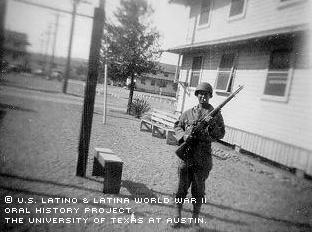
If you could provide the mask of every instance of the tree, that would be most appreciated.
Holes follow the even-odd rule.
[[[83,64],[80,64],[76,69],[76,74],[79,75],[85,75],[86,76],[88,72],[88,68],[87,65]]]
[[[135,83],[134,82],[134,78],[140,78],[145,73],[156,73],[159,69],[158,62],[156,62],[160,56],[158,40],[159,40],[159,33],[150,25],[148,18],[153,12],[151,6],[144,0],[121,0],[120,6],[115,13],[115,16],[118,22],[115,24],[107,23],[104,35],[105,55],[108,65],[108,75],[111,79],[125,82],[128,77],[131,79],[130,86],[129,99],[127,109],[127,113],[130,114]]]

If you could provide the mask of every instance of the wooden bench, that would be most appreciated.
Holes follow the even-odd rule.
[[[150,115],[145,118],[144,117],[141,121],[140,128],[141,131],[148,131],[152,133],[152,136],[154,136],[162,138],[166,138],[166,143],[171,145],[175,145],[178,143],[177,142],[174,136],[174,123],[178,120],[178,116],[174,114],[157,110],[153,110]]]
[[[116,194],[118,194],[120,190],[121,184],[121,180],[123,163],[121,159],[116,155],[115,155],[113,151],[107,148],[95,148],[96,152],[94,159],[92,175],[95,176],[100,176],[104,178],[104,182],[103,193]]]

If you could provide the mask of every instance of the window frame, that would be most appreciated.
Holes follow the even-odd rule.
[[[201,55],[196,55],[198,56],[193,56],[192,59],[192,64],[189,74],[190,75],[189,78],[188,84],[190,88],[196,88],[197,86],[200,82],[203,65],[204,59],[205,58]],[[193,67],[193,63],[195,58],[197,58],[200,57],[201,59],[200,69],[198,69],[194,70]],[[193,86],[191,86],[192,80],[193,73],[194,74],[198,74],[198,81],[197,85]]]
[[[211,15],[213,7],[213,0],[201,0],[200,5],[200,11],[198,20],[197,24],[198,28],[209,27],[211,20]],[[202,5],[203,1],[209,1],[210,3],[209,11],[208,15],[208,19],[207,23],[200,23],[201,16],[203,12],[202,11]]]
[[[277,0],[278,2],[278,8],[281,8],[289,6],[294,4],[299,3],[306,1],[307,0],[291,0],[283,2],[281,1],[283,0]]]
[[[233,84],[235,77],[235,75],[237,67],[236,61],[238,56],[238,53],[233,51],[234,52],[222,53],[222,56],[221,56],[217,71],[217,75],[215,80],[214,87],[215,91],[221,93],[230,93],[232,92],[232,88],[230,88],[230,84],[232,81],[232,85],[231,85],[233,88]],[[226,55],[233,55],[233,60],[232,65],[229,72],[229,78],[227,82],[226,87],[225,89],[217,89],[217,86],[219,77],[219,73],[222,72],[226,72],[220,70],[220,66],[222,62],[222,58]]]
[[[231,11],[232,3],[233,0],[231,0],[230,3],[229,11],[228,16],[228,21],[232,21],[237,20],[244,18],[246,14],[247,4],[248,0],[244,0],[242,13],[232,16],[230,16]]]
[[[266,74],[265,81],[263,89],[263,91],[261,99],[266,100],[268,100],[280,102],[288,102],[290,92],[290,88],[292,81],[293,74],[294,68],[294,52],[293,50],[289,48],[284,48],[286,49],[274,49],[270,51],[269,58],[268,66],[266,70]],[[287,82],[285,88],[284,96],[280,96],[274,95],[265,94],[267,80],[270,73],[276,72],[279,73],[284,71],[279,71],[273,70],[275,71],[270,71],[271,59],[271,57],[274,51],[278,51],[276,50],[288,50],[289,52],[289,67],[287,75]]]

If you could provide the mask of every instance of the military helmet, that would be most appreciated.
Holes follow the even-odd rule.
[[[197,96],[197,92],[200,91],[210,92],[209,93],[211,98],[212,96],[213,90],[211,85],[207,82],[201,82],[196,88],[195,92],[195,96]]]

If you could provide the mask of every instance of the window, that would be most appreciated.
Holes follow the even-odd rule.
[[[172,87],[174,91],[177,91],[178,87],[178,84],[176,83],[172,83]]]
[[[141,80],[141,84],[145,85],[145,78],[142,78]]]
[[[202,0],[201,3],[201,10],[198,24],[199,26],[204,25],[209,23],[210,14],[211,8],[211,0]]]
[[[155,84],[155,80],[153,78],[151,81],[151,86],[154,86]]]
[[[15,60],[17,60],[19,56],[17,52],[16,54],[15,51],[12,55],[12,59]]]
[[[21,43],[19,42],[13,42],[13,44],[15,48],[19,48],[21,45]]]
[[[193,59],[191,75],[190,82],[190,87],[196,87],[198,85],[199,81],[200,74],[201,70],[202,62],[202,57],[200,56],[198,57],[194,57]]]
[[[234,73],[235,68],[234,67],[234,60],[235,56],[232,52],[231,54],[223,54],[221,58],[220,64],[218,69],[217,80],[216,78],[215,88],[217,91],[224,92],[231,92],[232,87],[233,83]]]
[[[248,0],[231,0],[231,4],[229,16],[230,19],[243,17],[245,13],[246,5],[246,1]]]
[[[290,81],[289,73],[290,67],[290,50],[286,49],[281,49],[277,50],[271,51],[270,60],[264,91],[264,95],[272,96],[276,99],[280,99],[282,100],[286,98],[287,97],[288,89]]]
[[[163,79],[159,80],[158,85],[159,87],[164,88],[168,85],[167,84],[166,80],[161,80]]]

